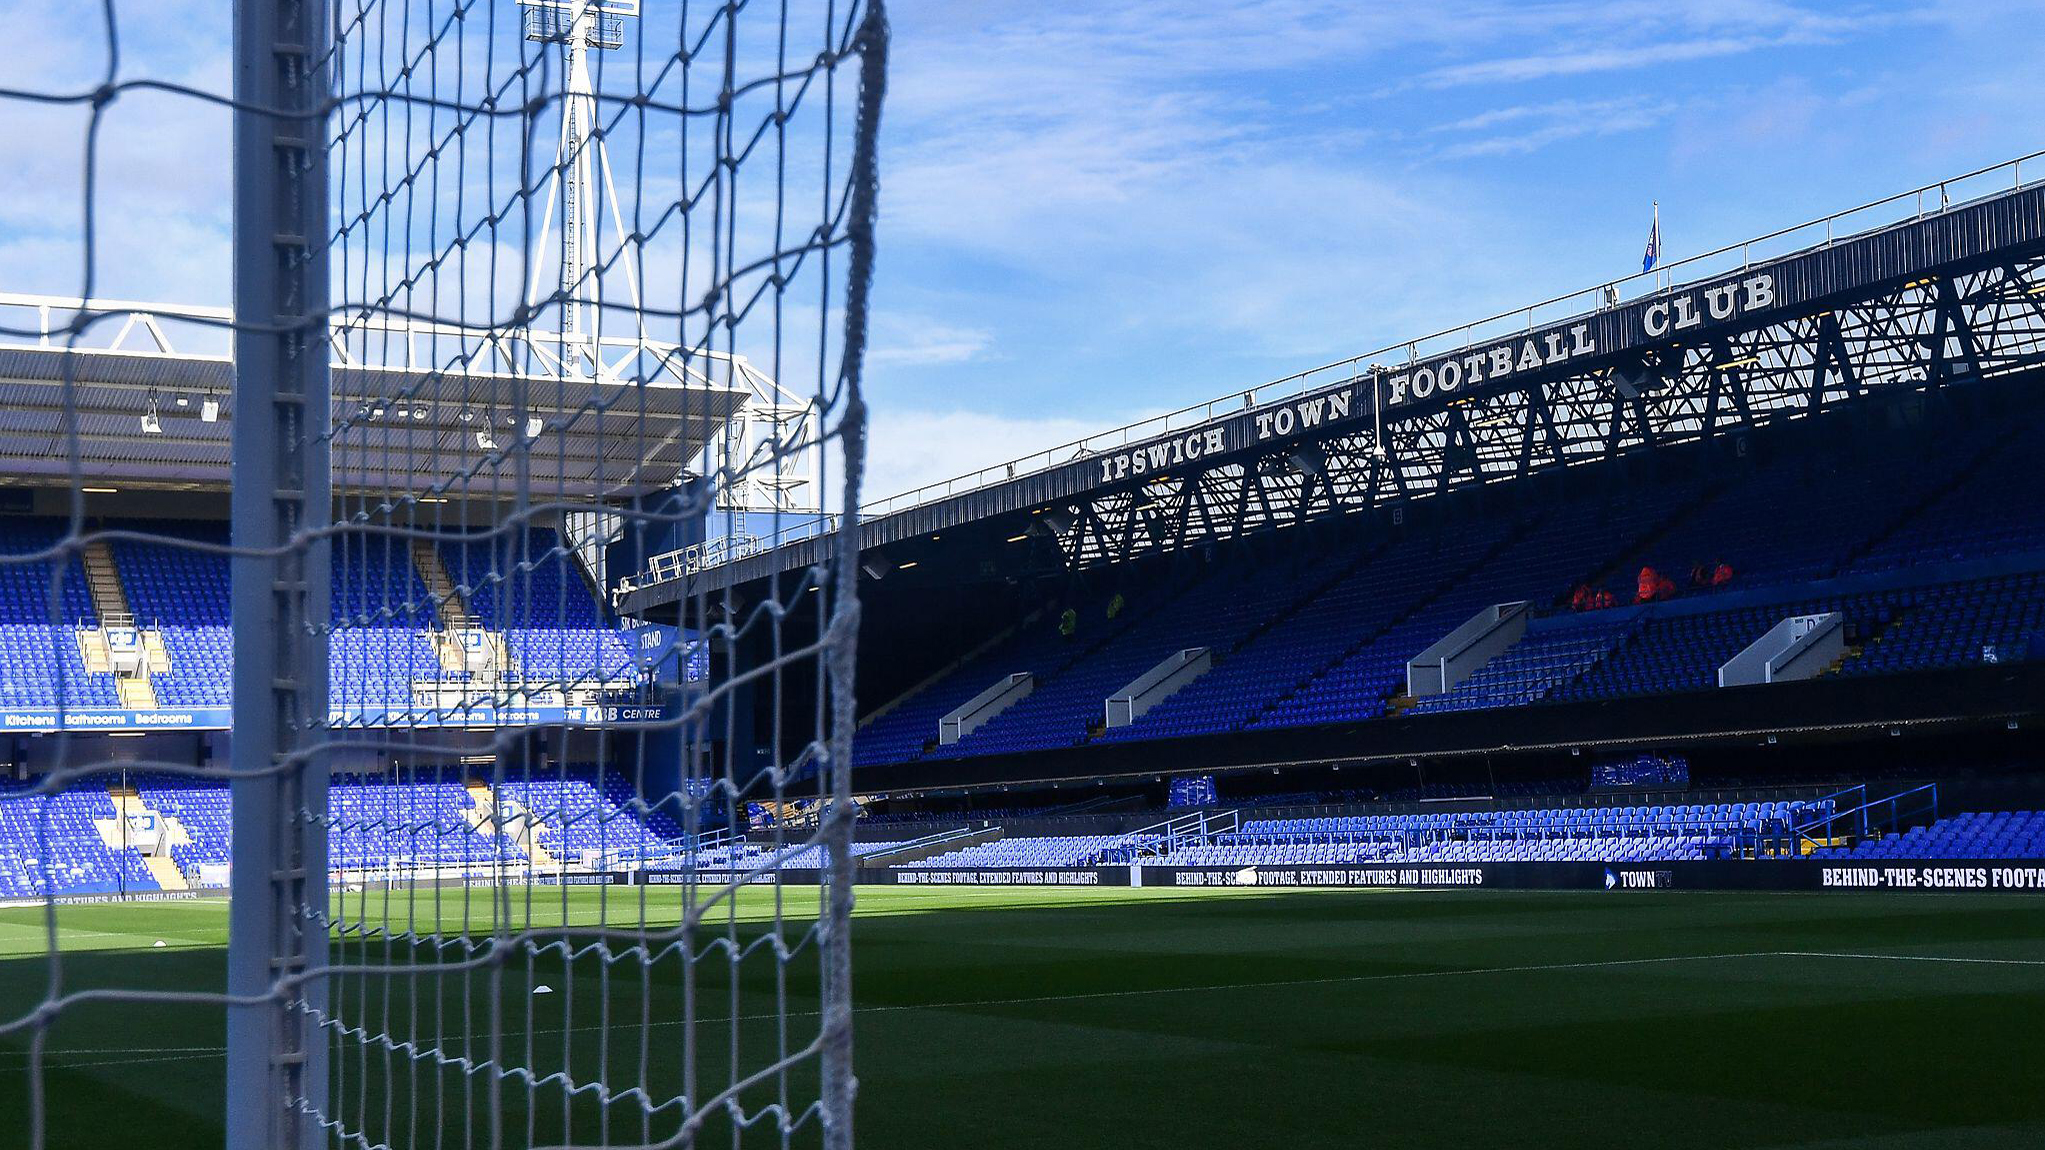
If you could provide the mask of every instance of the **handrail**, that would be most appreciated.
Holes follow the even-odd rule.
[[[1238,832],[1241,824],[1240,813],[1234,809],[1211,812],[1203,808],[1169,818],[1163,821],[1125,833],[1095,854],[1087,865],[1099,865],[1115,861],[1131,861],[1136,857],[1166,853],[1189,842],[1209,843],[1219,836]]]
[[[1000,827],[984,827],[964,826],[931,833],[896,845],[887,849],[860,856],[860,865],[871,868],[893,866],[895,857],[907,853],[928,851],[933,848],[969,839],[977,839],[992,833],[996,838],[1004,837]]]
[[[1879,808],[1887,807],[1887,828],[1875,828],[1894,834],[1900,820],[1910,814],[1929,813],[1935,821],[1938,807],[1936,783],[1929,783],[1877,799],[1868,800],[1853,808],[1837,812],[1834,819],[1826,820],[1829,833],[1833,821],[1859,819],[1859,837],[1870,837],[1870,816]],[[1926,804],[1909,812],[1901,810],[1903,801],[1917,795],[1927,795]],[[1828,833],[1826,838],[1836,837]]]
[[[1858,801],[1847,810],[1864,811],[1867,805],[1865,784],[1856,784],[1815,800],[1806,810],[1809,814],[1808,818],[1792,821],[1788,831],[1795,837],[1798,855],[1802,853],[1801,847],[1815,845],[1816,841],[1810,833],[1814,829],[1822,826],[1827,840],[1835,838],[1834,832],[1846,802]]]

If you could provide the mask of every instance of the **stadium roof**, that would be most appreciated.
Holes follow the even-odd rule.
[[[2045,185],[2038,152],[1603,284],[1460,325],[862,507],[860,550],[887,549],[981,521],[1053,535],[1070,563],[1095,563],[1522,475],[1820,410],[1883,389],[1907,390],[2026,370],[2044,361]],[[819,562],[835,522],[811,517],[770,538],[720,541],[658,558],[624,585],[620,608],[638,612]]]
[[[333,344],[334,483],[338,490],[437,491],[486,497],[509,494],[515,484],[539,498],[622,496],[671,484],[754,396],[757,374],[742,360],[633,339],[606,339],[581,370],[564,370],[543,339],[441,325],[357,322]],[[147,488],[208,488],[229,484],[233,365],[226,351],[182,351],[173,342],[222,344],[232,317],[225,309],[0,293],[0,482],[49,483],[69,477],[73,409],[79,467],[86,479]],[[81,310],[100,318],[69,348],[68,327]],[[507,454],[523,436],[531,446],[516,462]]]

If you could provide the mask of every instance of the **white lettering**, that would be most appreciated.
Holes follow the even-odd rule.
[[[1677,297],[1673,302],[1676,315],[1675,330],[1683,330],[1700,325],[1703,321],[1691,297],[1686,295]]]
[[[1745,309],[1751,311],[1772,306],[1776,300],[1772,274],[1763,274],[1751,277],[1743,282],[1746,294]]]
[[[1643,323],[1646,333],[1652,337],[1659,337],[1667,334],[1669,330],[1669,305],[1667,301],[1657,301],[1646,308],[1643,317]]]

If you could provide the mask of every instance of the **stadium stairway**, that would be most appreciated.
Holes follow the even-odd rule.
[[[178,820],[152,809],[137,791],[113,787],[107,791],[115,812],[114,817],[93,819],[95,828],[109,850],[138,852],[145,868],[159,887],[166,891],[182,891],[190,889],[189,883],[175,860],[172,848],[192,845],[192,837]],[[160,843],[137,844],[123,830],[136,818],[151,819],[160,829]]]
[[[425,539],[414,539],[411,543],[411,553],[414,566],[440,616],[449,619],[470,617],[471,613],[467,601],[450,577],[436,543]]]
[[[95,539],[83,548],[81,560],[95,615],[102,626],[79,631],[80,648],[88,673],[113,675],[120,707],[133,710],[154,710],[160,705],[151,675],[170,672],[170,659],[161,632],[148,619],[150,626],[139,631],[142,648],[142,664],[136,673],[124,673],[115,667],[107,645],[106,626],[139,625],[122,581],[112,545],[104,539]]]
[[[1047,603],[1028,613],[1019,623],[1003,629],[988,639],[880,705],[859,720],[858,725],[862,729],[889,715],[904,703],[917,696],[926,689],[946,680],[954,674],[983,656],[1003,646],[1023,630],[1036,626],[1051,610]]]
[[[1533,532],[1533,522],[1523,519],[1477,547],[1456,554],[1459,561],[1430,572],[1430,579],[1422,585],[1402,589],[1413,595],[1395,608],[1372,619],[1370,625],[1355,632],[1352,641],[1329,656],[1321,658],[1242,720],[1243,727],[1261,726],[1273,720],[1283,709],[1327,679],[1330,675],[1451,594],[1476,573],[1493,564]],[[1298,616],[1305,622],[1311,614],[1302,610]]]
[[[120,580],[111,545],[102,538],[86,544],[81,556],[88,588],[95,611],[101,621],[118,617],[132,618],[133,614]]]
[[[1243,670],[1260,664],[1272,649],[1284,649],[1281,633],[1277,642],[1265,643],[1266,637],[1287,628],[1311,630],[1324,625],[1314,617],[1330,604],[1343,600],[1348,588],[1362,580],[1365,571],[1395,545],[1391,538],[1380,538],[1347,558],[1338,554],[1326,561],[1309,561],[1292,571],[1292,577],[1280,584],[1274,608],[1231,637],[1213,655],[1220,674],[1210,672],[1163,699],[1129,726],[1100,732],[1095,738],[1109,740],[1150,737],[1154,732],[1185,726],[1190,717],[1222,716],[1231,727],[1241,716],[1230,712],[1243,710]]]
[[[1082,620],[1081,630],[1072,637],[1054,640],[1055,625],[1048,620],[1027,638],[1040,646],[1035,692],[956,743],[935,748],[928,758],[952,758],[1008,748],[1010,739],[1035,737],[1052,745],[1073,745],[1087,738],[1084,722],[1044,723],[1040,716],[1053,713],[1063,720],[1077,698],[1090,716],[1096,714],[1107,690],[1091,695],[1088,677],[1097,661],[1122,650],[1122,642],[1210,588],[1218,572],[1202,571],[1184,576],[1108,616],[1106,596],[1094,596],[1074,607]]]
[[[474,804],[468,816],[471,829],[488,838],[504,837],[526,856],[535,870],[556,873],[562,869],[562,862],[542,845],[537,835],[538,821],[525,811],[500,817],[495,794],[489,783],[471,779],[464,787]]]

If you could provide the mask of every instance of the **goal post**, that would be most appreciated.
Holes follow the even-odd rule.
[[[321,1145],[320,1116],[327,1111],[327,1043],[322,1028],[328,955],[325,732],[327,724],[330,567],[322,529],[331,519],[327,118],[330,94],[328,0],[236,0],[233,37],[234,483],[231,490],[233,681],[230,765],[233,814],[225,1126],[228,1150]]]
[[[74,84],[0,92],[9,113],[78,116],[82,216],[71,296],[0,292],[0,347],[21,358],[32,405],[0,414],[0,437],[65,444],[66,458],[19,465],[0,554],[6,650],[49,655],[8,684],[49,695],[24,722],[50,739],[0,783],[0,897],[42,914],[37,974],[0,999],[0,1044],[24,1053],[25,1144],[43,1150],[89,1132],[94,1076],[60,1072],[88,1051],[95,1008],[218,1019],[222,1029],[173,1046],[148,1032],[120,1056],[190,1090],[229,1150],[853,1146],[851,761],[866,348],[888,29],[882,0],[235,0],[211,31],[230,44],[231,81],[166,82],[209,29],[154,56],[123,49],[125,0],[90,5],[104,52]],[[122,248],[188,241],[100,227],[106,155],[141,134],[100,131],[141,102],[180,128],[217,120],[224,148],[184,156],[232,202],[225,240],[198,228],[179,260],[232,267],[224,298],[141,302],[164,264]],[[137,963],[115,944],[72,971],[69,903],[143,898],[224,914],[226,963]],[[739,556],[749,513],[839,535],[806,570],[712,592],[670,560],[683,550]],[[183,195],[171,178],[122,196]]]

